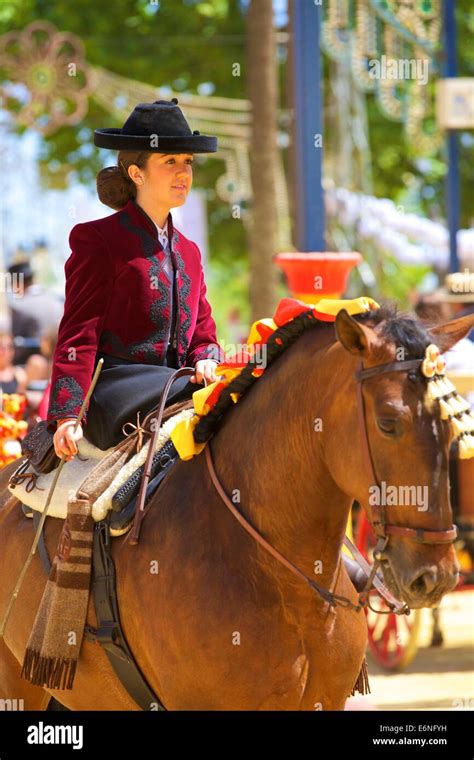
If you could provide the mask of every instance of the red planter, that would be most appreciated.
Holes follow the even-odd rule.
[[[363,260],[360,253],[354,252],[332,253],[302,253],[297,253],[280,253],[273,257],[275,262],[284,272],[287,278],[288,286],[292,296],[306,303],[314,304],[322,298],[340,298],[345,292],[350,272],[358,264]]]

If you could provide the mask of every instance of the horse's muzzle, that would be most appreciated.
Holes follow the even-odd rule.
[[[445,572],[435,565],[428,565],[418,569],[410,575],[402,579],[401,586],[403,597],[409,606],[414,609],[425,607],[432,607],[437,605],[445,594],[453,590],[457,585],[459,574],[457,568],[452,572]]]

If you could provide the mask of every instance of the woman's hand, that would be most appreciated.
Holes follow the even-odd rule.
[[[74,455],[78,452],[76,442],[82,438],[83,432],[81,424],[79,423],[76,431],[73,430],[77,419],[72,419],[58,420],[58,427],[54,435],[53,440],[55,452],[58,457],[64,458],[68,461],[72,460]]]
[[[215,382],[219,379],[216,375],[216,369],[218,365],[218,362],[208,359],[197,361],[195,365],[195,375],[190,376],[190,382],[197,383],[201,383],[205,380],[209,383]]]

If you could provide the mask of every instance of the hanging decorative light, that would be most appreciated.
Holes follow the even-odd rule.
[[[425,125],[434,112],[434,94],[425,82],[420,82],[416,76],[400,77],[372,76],[370,69],[373,62],[380,62],[382,58],[392,61],[409,61],[415,73],[422,64],[431,72],[437,68],[436,55],[439,45],[441,22],[440,0],[328,0],[324,5],[324,16],[321,35],[322,48],[329,57],[351,67],[355,85],[364,92],[374,92],[382,112],[389,118],[403,123],[408,140],[421,150],[434,151],[440,147],[443,137],[441,131],[431,134],[426,131]]]

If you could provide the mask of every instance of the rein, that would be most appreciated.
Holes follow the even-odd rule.
[[[295,575],[306,582],[314,590],[331,606],[347,607],[359,611],[367,606],[374,612],[381,614],[410,614],[407,604],[396,599],[376,575],[377,568],[382,563],[383,555],[391,535],[400,535],[424,544],[451,543],[456,539],[457,531],[455,526],[443,531],[390,525],[386,523],[384,505],[379,505],[373,510],[376,520],[369,520],[377,538],[377,544],[374,551],[374,562],[371,567],[363,556],[347,537],[343,541],[368,576],[367,584],[359,596],[357,605],[346,597],[338,595],[322,587],[296,567],[292,562],[267,541],[248,521],[230,500],[218,478],[212,458],[211,445],[209,440],[204,450],[206,462],[212,482],[223,502],[247,533],[278,561]],[[370,447],[362,385],[364,380],[389,372],[418,370],[424,359],[411,360],[387,363],[371,368],[364,368],[361,360],[355,375],[357,391],[359,425],[362,444],[362,450],[366,468],[373,482],[380,485],[376,475]],[[373,586],[385,600],[390,609],[386,612],[374,609],[369,602],[369,593]]]
[[[325,601],[331,606],[339,606],[353,609],[358,612],[368,605],[368,600],[362,597],[366,589],[359,596],[359,603],[355,604],[345,596],[335,594],[319,585],[299,569],[260,534],[235,507],[224,490],[217,476],[212,458],[210,441],[208,442],[204,450],[206,462],[212,481],[219,495],[226,506],[244,529],[253,538],[269,553],[295,575],[306,582]],[[404,603],[396,599],[375,574],[377,567],[375,563],[371,568],[363,556],[346,536],[345,543],[361,566],[369,575],[370,587],[374,586],[384,598],[389,606],[391,612],[398,614],[409,614],[409,610]]]
[[[358,611],[361,609],[360,605],[356,605],[346,597],[337,595],[322,587],[302,572],[289,560],[266,540],[246,519],[235,507],[224,490],[217,476],[213,462],[209,441],[204,450],[206,461],[212,481],[219,495],[229,510],[246,531],[268,552],[276,559],[298,577],[303,580],[321,596],[326,601],[332,606],[338,605],[345,607],[349,607]]]

